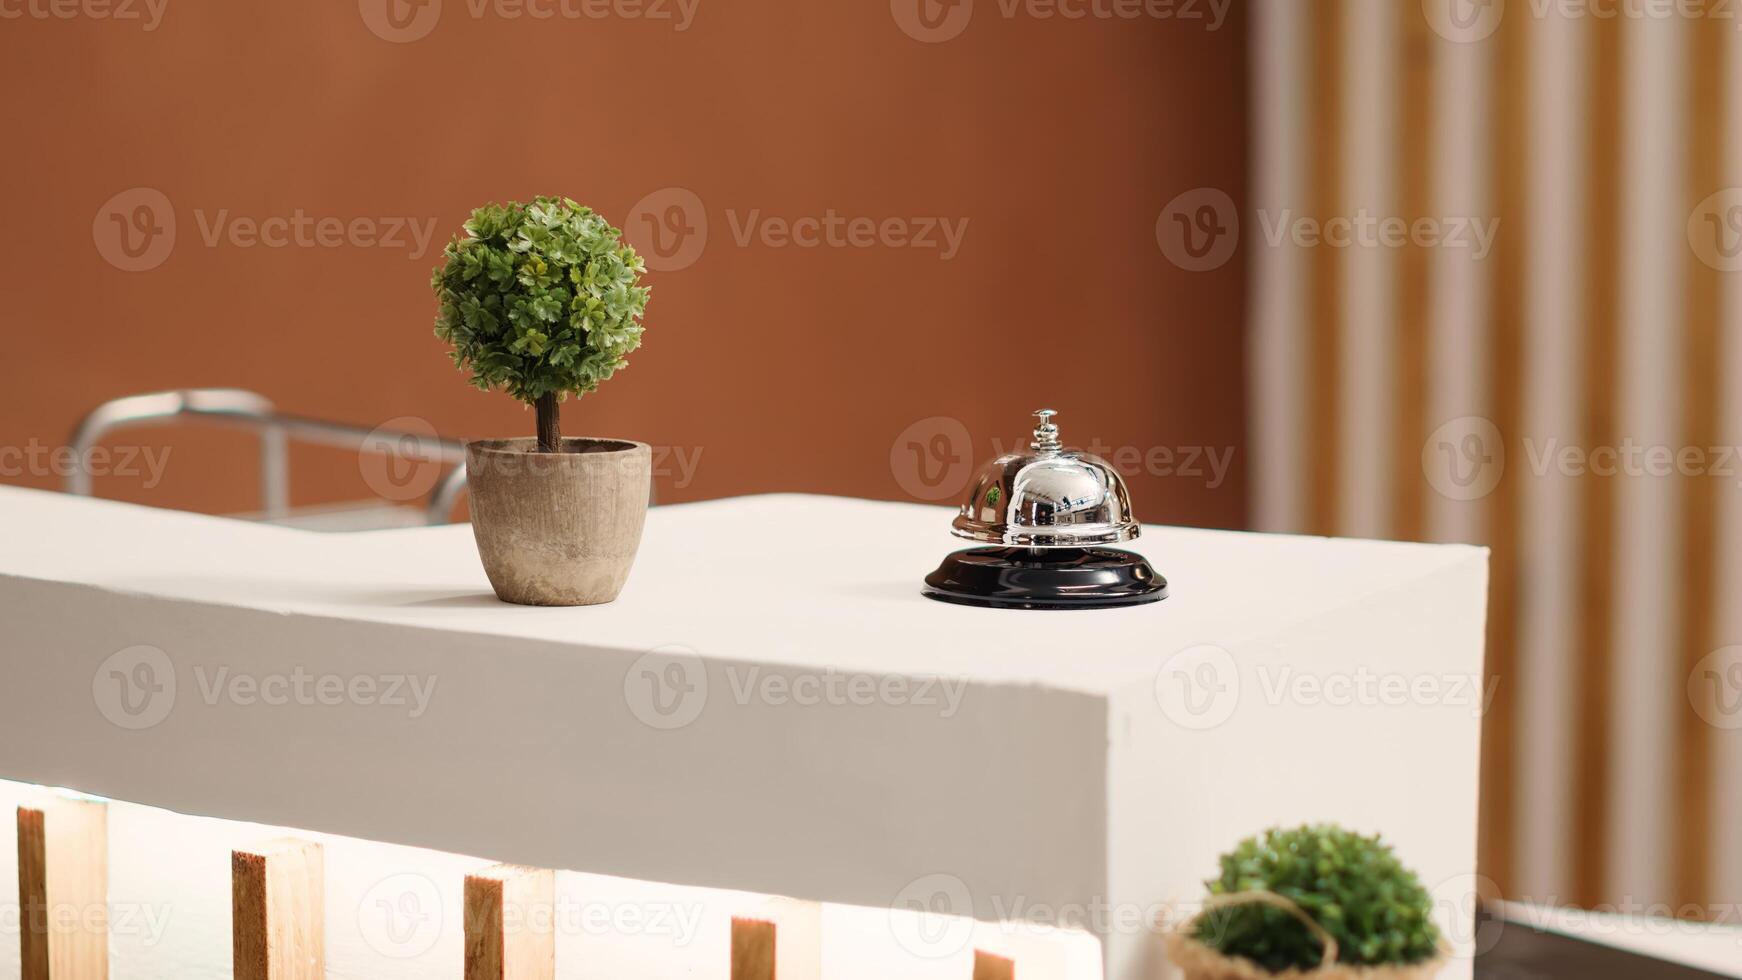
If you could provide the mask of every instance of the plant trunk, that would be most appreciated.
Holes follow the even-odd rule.
[[[558,398],[557,393],[548,393],[538,398],[535,403],[537,416],[538,451],[542,453],[561,453],[561,422]]]

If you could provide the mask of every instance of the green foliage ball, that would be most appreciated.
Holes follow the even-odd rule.
[[[540,197],[529,203],[488,204],[475,210],[463,229],[444,249],[445,264],[435,270],[431,283],[440,304],[434,333],[451,346],[455,367],[472,372],[471,383],[482,390],[499,389],[527,403],[548,394],[579,395],[592,391],[626,364],[626,355],[639,346],[649,289],[639,284],[645,263],[621,237],[621,232],[593,210],[566,198]]]
[[[1292,900],[1337,940],[1340,963],[1351,965],[1415,964],[1435,956],[1440,935],[1432,920],[1433,900],[1414,872],[1402,865],[1389,845],[1331,824],[1267,830],[1261,837],[1248,838],[1220,858],[1221,877],[1205,882],[1212,895],[1267,890]],[[1208,911],[1200,917],[1192,937],[1226,955],[1244,957],[1275,973],[1290,968],[1310,970],[1322,964],[1322,947],[1305,925],[1283,910],[1261,904],[1242,904]]]

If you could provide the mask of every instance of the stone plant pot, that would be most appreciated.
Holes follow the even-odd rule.
[[[488,578],[500,600],[524,605],[567,606],[600,604],[614,600],[625,583],[640,542],[651,488],[651,449],[643,443],[591,438],[563,439],[563,453],[536,453],[536,438],[468,441],[466,449],[471,518],[477,547]]]

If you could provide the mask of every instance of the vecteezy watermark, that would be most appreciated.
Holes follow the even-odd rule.
[[[956,500],[966,490],[977,459],[967,427],[961,420],[945,416],[934,416],[912,422],[894,437],[889,450],[889,468],[899,487],[914,499],[926,501]],[[1140,475],[1200,482],[1209,491],[1221,488],[1230,474],[1236,447],[1182,446],[1114,446],[1097,438],[1073,449],[1104,460],[1125,479]],[[1024,440],[990,440],[991,458],[1025,450]]]
[[[634,716],[648,726],[660,730],[672,730],[686,727],[699,717],[708,700],[709,682],[706,668],[699,655],[689,648],[678,645],[667,645],[649,651],[635,660],[624,674],[623,689],[625,702]]]
[[[1541,931],[1560,932],[1595,939],[1610,937],[1661,937],[1682,936],[1712,938],[1715,930],[1742,926],[1742,906],[1735,903],[1672,903],[1660,901],[1642,901],[1627,895],[1616,901],[1576,906],[1564,896],[1551,894],[1541,897],[1522,895],[1512,897],[1509,913],[1515,921]],[[1742,936],[1733,941],[1742,947]]]
[[[1082,902],[1059,903],[1034,900],[1027,896],[992,893],[986,896],[987,919],[1005,932],[1049,936],[1064,931],[1102,935],[1146,935],[1167,924],[1180,906],[1162,902],[1114,902],[1101,897]],[[975,901],[966,881],[953,874],[939,871],[913,879],[898,892],[890,904],[889,924],[898,944],[908,953],[924,959],[947,958],[965,950],[974,938]]]
[[[148,645],[134,645],[115,652],[105,659],[93,674],[92,685],[93,700],[103,717],[120,728],[131,730],[149,729],[161,723],[172,710],[178,695],[178,682],[174,664],[162,649]]]
[[[725,664],[721,669],[731,703],[738,707],[761,705],[773,707],[865,707],[882,706],[934,710],[946,720],[957,715],[966,692],[967,680],[959,678],[897,674],[873,674],[835,670],[778,670],[755,665]],[[707,669],[700,656],[686,646],[668,645],[646,652],[629,666],[623,681],[624,701],[636,718],[654,729],[669,730],[684,728],[699,718],[712,692],[720,691],[718,683],[711,686]]]
[[[359,471],[369,489],[383,499],[401,503],[421,498],[431,491],[450,464],[444,462],[440,440],[432,424],[421,417],[402,416],[377,426],[364,438],[358,458]]]
[[[1742,29],[1742,11],[1735,0],[1512,0],[1510,10],[1521,11],[1536,20],[1556,19],[1564,21],[1621,19],[1630,21],[1711,20],[1736,22]],[[1436,33],[1453,42],[1468,43],[1483,41],[1495,33],[1509,9],[1507,0],[1422,0],[1423,13]]]
[[[1687,238],[1694,253],[1705,265],[1722,272],[1742,271],[1742,187],[1731,187],[1713,193],[1700,202],[1691,213],[1687,225]]]
[[[63,936],[90,935],[125,937],[143,947],[152,948],[160,944],[170,922],[173,907],[168,903],[157,904],[120,902],[96,903],[75,903],[61,902],[20,904],[16,902],[0,902],[0,935],[19,935],[28,930],[33,935]]]
[[[139,26],[143,32],[154,32],[162,22],[169,0],[0,0],[0,20],[80,20],[109,21]]]
[[[940,718],[953,718],[959,710],[967,685],[966,679],[934,676],[882,675],[837,671],[831,668],[789,674],[771,671],[755,666],[727,665],[725,672],[733,702],[740,707],[755,704],[808,707],[825,706],[837,707],[904,706],[935,708]]]
[[[1024,896],[1007,897],[995,894],[988,896],[995,920],[1042,935],[1067,930],[1103,935],[1113,934],[1130,935],[1150,932],[1166,921],[1171,910],[1169,904],[1158,902],[1149,903],[1113,902],[1101,899],[1080,903],[1055,903],[1031,901]]]
[[[1375,214],[1362,207],[1351,214],[1320,218],[1285,208],[1276,210],[1261,209],[1257,213],[1262,244],[1275,249],[1288,244],[1298,247],[1397,249],[1410,247],[1468,250],[1476,261],[1489,257],[1499,233],[1499,219],[1456,216],[1425,216],[1410,218]],[[1155,232],[1158,246],[1171,263],[1188,272],[1205,272],[1221,268],[1234,257],[1241,239],[1241,214],[1230,196],[1216,187],[1199,187],[1179,194],[1167,203],[1156,221]]]
[[[1672,20],[1722,20],[1737,21],[1742,15],[1734,0],[1527,0],[1531,15],[1537,18],[1556,17],[1569,20],[1586,18],[1602,20],[1616,19],[1665,21]]]
[[[1234,255],[1240,239],[1240,223],[1239,212],[1230,196],[1219,188],[1201,187],[1179,194],[1165,206],[1157,220],[1155,230],[1157,241],[1164,255],[1176,266],[1190,272],[1210,271],[1225,265]]]
[[[729,208],[726,214],[735,243],[742,248],[756,244],[766,248],[905,249],[936,252],[942,261],[951,261],[958,253],[970,222],[968,217],[953,218],[934,216],[893,217],[843,216],[830,208],[822,216],[808,215],[789,217],[764,215],[760,208],[743,213]]]
[[[600,937],[643,936],[666,937],[675,947],[689,946],[695,939],[706,911],[705,904],[697,902],[577,902],[565,896],[557,899],[552,910],[553,930],[560,935],[580,935]]]
[[[1498,916],[1487,914],[1502,897],[1499,887],[1491,878],[1475,873],[1465,873],[1441,880],[1430,888],[1434,909],[1434,918],[1444,940],[1450,944],[1459,957],[1473,957],[1487,953],[1496,945],[1504,928],[1504,920]]]
[[[149,271],[162,264],[173,250],[176,238],[176,217],[174,209],[166,195],[154,188],[137,187],[116,193],[98,208],[92,226],[93,241],[100,255],[115,268],[131,272]]]
[[[1524,436],[1521,441],[1529,474],[1537,479],[1555,475],[1566,478],[1632,479],[1707,478],[1731,480],[1742,490],[1742,447],[1727,445],[1696,446],[1644,441],[1628,436],[1613,444],[1591,446],[1564,441],[1557,436]],[[1467,501],[1485,498],[1497,488],[1506,469],[1508,456],[1504,435],[1490,419],[1468,415],[1441,425],[1422,446],[1423,473],[1435,491],[1450,499]]]
[[[539,24],[554,21],[645,21],[657,24],[669,24],[674,31],[689,31],[701,0],[463,0],[464,14],[479,22],[491,16],[500,21],[534,21]],[[357,0],[357,10],[373,35],[393,44],[407,44],[427,37],[441,21],[443,0]]]
[[[935,416],[915,421],[899,432],[891,444],[889,458],[890,469],[901,489],[916,500],[936,501],[959,497],[971,476],[975,461],[970,432],[962,421],[951,417]]]
[[[1504,895],[1496,882],[1480,873],[1463,873],[1441,880],[1430,888],[1436,925],[1459,958],[1479,957],[1495,948],[1508,924],[1516,923],[1538,931],[1558,932],[1596,939],[1629,937],[1712,936],[1714,927],[1742,925],[1742,907],[1734,903],[1691,903],[1641,902],[1628,895],[1615,902],[1577,905],[1557,893]]]
[[[1308,671],[1286,663],[1253,663],[1242,667],[1228,650],[1211,643],[1186,648],[1170,656],[1157,672],[1154,682],[1155,698],[1165,717],[1181,728],[1198,731],[1217,727],[1229,720],[1246,694],[1255,690],[1264,704],[1273,707],[1288,705],[1307,708],[1395,708],[1407,706],[1462,707],[1478,718],[1487,710],[1497,690],[1498,679],[1474,674],[1376,670],[1365,665],[1340,670]]]
[[[428,709],[439,681],[435,675],[314,673],[298,665],[287,672],[258,673],[238,671],[227,665],[195,664],[190,669],[198,698],[209,708],[224,704],[242,707],[336,707],[346,705],[402,710],[412,719],[421,718]],[[129,730],[150,729],[168,718],[185,686],[173,661],[162,649],[148,645],[134,645],[115,652],[99,664],[92,677],[92,698],[100,714],[114,725]]]
[[[498,926],[505,936],[659,936],[671,945],[686,946],[694,941],[706,911],[706,903],[655,901],[582,901],[561,894],[550,901],[505,901]],[[354,914],[364,942],[383,958],[402,960],[416,959],[433,951],[450,923],[444,896],[433,879],[419,872],[398,872],[376,881],[362,894]],[[478,911],[467,909],[462,916]]]
[[[1260,664],[1255,670],[1264,700],[1269,705],[1291,704],[1307,707],[1370,707],[1449,706],[1467,708],[1472,716],[1481,717],[1491,704],[1498,687],[1498,677],[1484,679],[1480,674],[1380,671],[1361,666],[1349,671],[1303,671],[1289,665]]]
[[[820,214],[790,216],[766,214],[760,207],[744,210],[729,208],[723,213],[734,245],[740,248],[796,249],[890,249],[935,252],[941,261],[950,261],[959,253],[971,222],[968,217],[843,215],[831,207]],[[625,235],[654,272],[671,272],[687,268],[700,259],[709,241],[710,220],[706,206],[697,193],[682,187],[668,187],[647,195],[632,207],[625,224]]]
[[[155,488],[161,481],[168,463],[172,447],[95,446],[78,453],[68,446],[47,446],[33,438],[23,446],[0,446],[0,477],[32,476],[66,478],[76,473],[97,477],[144,478],[141,485],[146,489]]]
[[[708,242],[709,230],[707,210],[700,197],[688,188],[668,187],[648,194],[633,206],[625,223],[625,234],[652,271],[659,272],[678,271],[694,264],[701,256]]]
[[[1421,455],[1422,470],[1430,486],[1442,496],[1454,501],[1471,501],[1486,497],[1497,488],[1505,472],[1506,460],[1505,442],[1498,428],[1491,420],[1478,416],[1466,416],[1448,421],[1437,428],[1424,443]]]
[[[1742,730],[1742,645],[1733,645],[1714,650],[1699,661],[1687,677],[1686,688],[1689,701],[1696,714],[1709,725],[1722,730]]]
[[[1568,477],[1595,476],[1603,478],[1622,477],[1653,478],[1685,477],[1689,478],[1706,477],[1738,480],[1736,486],[1742,489],[1742,450],[1734,446],[1675,446],[1667,444],[1642,442],[1629,437],[1614,445],[1590,447],[1562,443],[1558,438],[1537,439],[1527,436],[1523,440],[1532,474],[1540,477],[1555,472]]]
[[[393,43],[407,43],[424,38],[434,29],[441,17],[442,0],[359,0],[358,7],[361,18],[371,33],[383,40]]]
[[[346,705],[403,709],[411,720],[422,717],[428,708],[438,682],[436,675],[312,673],[297,665],[288,673],[259,674],[234,671],[228,664],[214,668],[197,664],[192,670],[202,700],[208,707],[226,703],[244,707],[322,706],[331,707]]]
[[[1375,215],[1363,207],[1350,215],[1322,219],[1300,214],[1287,208],[1274,211],[1260,209],[1258,215],[1263,241],[1273,248],[1288,242],[1298,247],[1365,248],[1396,249],[1410,247],[1468,250],[1474,260],[1481,261],[1490,255],[1499,231],[1500,219],[1496,217],[1481,218],[1466,216],[1424,216],[1411,219],[1398,216]]]
[[[1220,30],[1234,0],[994,0],[989,7],[986,0],[979,0],[982,10],[995,9],[996,15],[1008,20],[1023,18],[1039,21],[1128,21],[1177,22],[1200,27],[1209,32]],[[974,15],[976,0],[891,0],[891,15],[900,29],[911,38],[926,43],[938,43],[954,39],[963,33]]]
[[[906,952],[921,958],[936,959],[952,956],[966,948],[972,940],[974,931],[974,911],[971,893],[962,878],[946,873],[935,873],[919,877],[905,885],[891,901],[890,927],[897,942]]]
[[[1242,673],[1229,651],[1215,644],[1199,644],[1182,649],[1171,656],[1158,671],[1154,682],[1155,696],[1165,716],[1177,726],[1190,730],[1205,730],[1219,726],[1230,718],[1241,700]]]
[[[1216,490],[1223,486],[1231,470],[1236,447],[1178,446],[1112,446],[1095,437],[1082,448],[1084,452],[1107,461],[1124,477],[1140,475],[1201,481],[1206,490]]]
[[[1506,0],[1421,0],[1422,11],[1432,29],[1443,38],[1458,43],[1473,43],[1481,41],[1492,35],[1498,28],[1506,10]]]
[[[475,21],[491,18],[507,21],[530,21],[539,23],[617,20],[647,22],[669,26],[675,32],[686,32],[694,21],[701,0],[463,0],[463,13]],[[443,15],[444,0],[359,0],[359,13],[367,28],[379,38],[396,44],[421,40],[434,30]],[[451,10],[454,0],[447,0]]]
[[[407,251],[407,259],[418,260],[427,255],[435,235],[437,220],[395,216],[363,217],[310,216],[298,207],[288,215],[252,216],[232,216],[227,207],[212,213],[197,207],[194,212],[203,243],[208,247],[228,246],[245,249],[260,247],[275,249],[290,247],[327,249],[346,248],[375,248]]]
[[[407,872],[392,875],[379,880],[363,893],[356,910],[356,921],[366,944],[379,955],[392,959],[418,958],[433,949],[439,940],[444,927],[445,913],[441,892],[433,880],[421,873]]]
[[[568,895],[559,895],[550,901],[508,901],[502,906],[500,928],[504,935],[620,937],[639,936],[664,937],[672,946],[683,947],[694,941],[707,910],[703,902],[625,901],[579,901]]]
[[[196,207],[193,212],[201,243],[208,248],[324,249],[369,248],[405,251],[409,260],[420,260],[430,252],[438,219],[389,216],[317,216],[296,207],[288,213],[263,216],[235,215],[227,208],[212,210]],[[168,259],[177,241],[177,215],[172,203],[160,190],[142,187],[117,193],[98,208],[93,224],[93,241],[100,255],[115,268],[130,272],[150,271]]]

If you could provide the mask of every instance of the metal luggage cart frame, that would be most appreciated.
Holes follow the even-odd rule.
[[[201,388],[148,393],[119,398],[101,404],[82,418],[68,442],[75,459],[64,485],[70,494],[92,496],[92,474],[84,467],[90,450],[112,433],[136,427],[190,421],[247,429],[258,432],[262,515],[267,521],[281,521],[291,517],[289,494],[289,445],[295,441],[366,452],[386,452],[440,463],[447,467],[438,477],[423,513],[425,525],[450,524],[452,509],[467,486],[463,443],[455,440],[382,427],[368,428],[341,423],[281,414],[266,397],[243,389]]]

